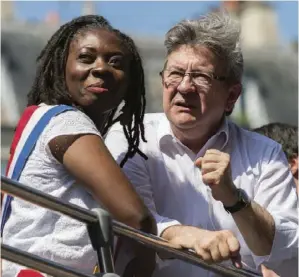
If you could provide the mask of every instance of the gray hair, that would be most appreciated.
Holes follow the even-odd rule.
[[[230,80],[234,81],[241,82],[243,71],[243,57],[240,46],[240,34],[241,30],[238,22],[230,17],[226,12],[221,13],[210,13],[196,20],[183,20],[170,29],[167,33],[165,39],[164,44],[167,49],[167,53],[168,55],[182,45],[202,45],[207,47],[217,55],[224,59],[226,63],[228,72],[226,73]]]

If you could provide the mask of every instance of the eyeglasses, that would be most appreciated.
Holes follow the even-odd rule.
[[[178,86],[183,80],[183,78],[187,75],[189,75],[192,83],[199,86],[210,86],[212,82],[212,80],[224,81],[228,78],[223,76],[218,76],[212,73],[206,73],[198,71],[189,72],[185,72],[177,70],[164,70],[160,72],[160,75],[168,85],[174,86]]]

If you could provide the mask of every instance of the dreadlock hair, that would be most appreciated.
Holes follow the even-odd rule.
[[[104,123],[103,136],[115,122],[120,121],[126,138],[128,142],[128,150],[120,164],[122,168],[126,161],[137,153],[147,160],[147,156],[138,149],[140,138],[145,142],[143,119],[144,117],[146,101],[145,96],[145,87],[144,74],[141,57],[135,44],[131,38],[118,30],[113,28],[110,24],[104,17],[95,15],[87,15],[78,17],[63,25],[55,32],[37,58],[37,69],[35,79],[28,95],[28,106],[43,103],[50,105],[55,105],[59,104],[72,105],[74,104],[68,92],[65,79],[65,69],[70,45],[72,40],[79,32],[83,32],[92,29],[100,28],[105,29],[117,35],[132,57],[130,68],[130,74],[131,80],[124,98],[125,104],[122,109],[122,113],[114,119],[117,108],[113,109]]]
[[[122,109],[123,113],[115,119],[113,119],[116,111],[116,109],[113,110],[104,128],[104,134],[107,132],[111,125],[112,125],[119,120],[123,128],[124,133],[128,143],[128,150],[123,160],[121,161],[120,166],[122,167],[128,159],[133,157],[137,153],[146,160],[147,156],[138,148],[140,140],[140,136],[145,143],[146,141],[144,134],[144,127],[143,122],[146,104],[144,72],[141,58],[134,42],[131,38],[118,30],[114,29],[113,31],[118,35],[131,54],[133,59],[130,66],[130,72],[131,80],[125,98],[125,104]]]

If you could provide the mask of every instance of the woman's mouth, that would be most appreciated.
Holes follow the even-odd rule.
[[[99,94],[104,93],[109,91],[108,89],[103,87],[99,85],[91,85],[87,87],[84,89],[91,93]]]
[[[99,87],[88,87],[85,89],[89,92],[97,94],[100,94],[108,91],[108,89]]]

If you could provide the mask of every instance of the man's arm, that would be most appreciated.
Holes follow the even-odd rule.
[[[235,222],[247,245],[254,255],[258,256],[265,256],[270,255],[274,239],[275,231],[275,223],[273,218],[271,214],[264,208],[257,203],[253,201],[250,203],[251,204],[238,212],[231,214]]]
[[[239,211],[231,214],[236,223],[246,243],[252,252],[254,259],[258,267],[263,262],[271,262],[273,266],[278,264],[285,259],[290,259],[296,255],[298,240],[297,230],[298,226],[298,221],[296,213],[296,209],[297,197],[295,192],[294,183],[284,155],[280,148],[274,149],[268,163],[263,165],[261,177],[255,187],[255,197],[249,206]],[[233,206],[237,201],[236,188],[231,179],[229,155],[213,149],[207,151],[203,158],[200,158],[196,163],[201,169],[204,183],[210,186],[213,197],[217,200],[222,202],[224,206]]]
[[[178,246],[189,249],[193,249],[196,253],[199,256],[205,261],[209,263],[218,263],[226,260],[231,259],[232,263],[238,268],[242,267],[241,261],[241,257],[239,253],[240,249],[240,245],[239,242],[233,233],[227,230],[215,231],[210,231],[198,228],[199,227],[180,225],[175,225],[177,226],[172,226],[165,229],[161,236],[172,244]]]

